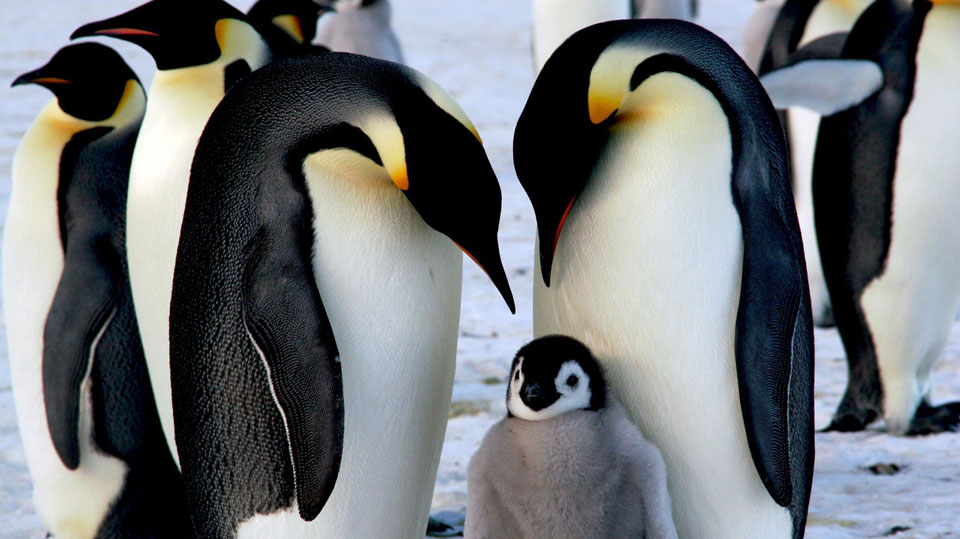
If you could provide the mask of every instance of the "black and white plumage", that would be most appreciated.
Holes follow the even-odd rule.
[[[817,229],[836,232],[819,236],[823,266],[848,360],[849,384],[830,428],[841,430],[860,430],[882,415],[890,432],[920,434],[956,430],[960,424],[960,402],[934,406],[930,401],[931,371],[942,353],[960,301],[960,218],[955,201],[960,200],[960,152],[956,152],[960,109],[960,6],[954,2],[879,0],[863,13],[847,40],[839,60],[847,62],[870,62],[882,70],[882,85],[863,102],[821,120],[814,165],[813,184]]]
[[[839,56],[847,36],[859,16],[872,0],[789,0],[785,2],[765,1],[759,4],[754,19],[766,19],[767,23],[748,30],[760,35],[746,35],[749,44],[743,54],[762,76],[795,62],[797,50],[804,49],[802,54],[828,58]],[[813,213],[812,169],[820,114],[805,108],[793,107],[780,113],[788,139],[793,189],[804,244],[807,272],[810,286],[813,323],[823,327],[834,326],[834,320],[818,247]],[[839,83],[847,79],[837,79],[831,72],[808,74],[812,79],[827,78]],[[869,80],[870,76],[853,80],[849,86],[855,88],[858,80]],[[834,234],[834,230],[826,230],[825,234]],[[800,91],[808,90],[801,85]]]
[[[56,537],[156,537],[191,536],[180,477],[164,440],[147,373],[128,280],[124,238],[125,203],[131,158],[147,98],[135,75],[116,52],[102,45],[87,43],[62,48],[47,65],[19,77],[13,85],[37,84],[56,94],[25,134],[14,158],[12,194],[4,234],[3,280],[4,301],[14,397],[26,461],[33,481],[35,509],[48,530]]]
[[[560,46],[541,71],[516,128],[513,162],[536,213],[538,228],[534,298],[534,335],[569,334],[591,347],[634,423],[663,451],[677,530],[682,537],[800,537],[803,532],[813,468],[812,333],[802,245],[790,190],[784,141],[776,112],[755,75],[725,42],[701,28],[681,21],[639,20],[602,23],[580,31]]]
[[[513,361],[507,394],[508,416],[493,426],[472,459],[468,473],[468,505],[465,537],[478,539],[527,538],[643,537],[650,539],[677,538],[671,512],[664,461],[658,449],[643,437],[612,393],[608,392],[600,367],[584,344],[565,336],[547,336],[523,346]]]
[[[177,259],[170,315],[171,375],[176,437],[190,506],[203,536],[278,537],[374,537],[386,531],[405,538],[424,533],[453,385],[462,274],[462,249],[479,261],[513,310],[512,298],[500,258],[497,239],[501,200],[499,186],[473,125],[452,98],[424,75],[394,63],[351,54],[333,53],[274,61],[237,84],[214,111],[199,142],[193,163]]]
[[[151,382],[170,451],[178,458],[174,438],[169,355],[169,314],[173,272],[192,159],[200,135],[213,109],[233,84],[272,59],[272,52],[264,39],[242,13],[223,1],[154,0],[111,18],[83,25],[71,37],[107,36],[131,42],[145,49],[155,60],[157,67],[150,89],[150,97],[133,155],[127,201],[126,240],[133,297]]]

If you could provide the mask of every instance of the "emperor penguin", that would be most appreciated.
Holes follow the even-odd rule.
[[[425,531],[451,397],[457,345],[463,251],[484,268],[513,312],[514,302],[500,258],[497,237],[501,198],[499,186],[473,124],[447,93],[423,75],[398,64],[346,53],[300,56],[269,64],[235,86],[210,117],[194,158],[174,280],[171,313],[171,363],[176,436],[190,508],[202,536],[277,537],[417,537]]]
[[[790,191],[784,140],[774,108],[751,70],[724,41],[700,27],[682,21],[636,20],[599,23],[575,34],[556,50],[541,71],[516,127],[514,142],[515,169],[536,213],[538,229],[534,307],[534,336],[563,333],[582,341],[592,349],[631,418],[664,455],[674,518],[681,538],[802,537],[813,470],[812,331],[801,238]]]
[[[860,430],[882,415],[890,432],[917,435],[958,429],[960,402],[934,406],[929,401],[931,371],[944,348],[960,302],[960,217],[960,151],[955,151],[960,135],[960,3],[953,1],[926,1],[878,0],[863,13],[847,40],[840,59],[874,62],[882,71],[882,86],[864,102],[821,120],[813,174],[816,228],[832,232],[819,235],[819,244],[838,327],[847,354],[849,373],[847,389],[829,429],[845,431]]]
[[[570,337],[555,335],[537,339],[520,349],[513,361],[507,392],[508,416],[489,429],[468,468],[468,505],[465,537],[472,538],[618,538],[677,539],[677,532],[672,518],[664,460],[659,450],[644,438],[613,394],[608,392],[602,370],[588,348]]]
[[[547,59],[560,44],[576,31],[587,26],[604,21],[634,18],[668,18],[692,20],[696,11],[696,0],[533,0],[533,51],[535,66],[538,72]]]
[[[820,39],[817,53],[822,57],[838,56],[847,35],[860,15],[873,0],[788,0],[779,11],[767,39],[757,72],[761,76],[789,64],[794,52]],[[835,323],[821,263],[813,217],[812,168],[820,116],[814,111],[794,106],[780,115],[788,136],[794,195],[803,239],[810,287],[813,319],[817,326],[830,327]],[[829,235],[835,231],[824,231]]]
[[[308,52],[325,52],[329,50],[325,47],[313,46],[312,42],[316,35],[318,18],[332,8],[328,6],[320,5],[312,0],[258,0],[248,11],[247,16],[251,23],[267,42],[275,56],[287,57]]]
[[[80,27],[72,36],[109,36],[129,41],[142,47],[154,57],[158,69],[152,83],[149,101],[135,149],[131,166],[127,206],[126,239],[133,298],[154,394],[169,447],[176,459],[170,389],[168,319],[174,265],[187,189],[191,161],[201,132],[209,116],[228,88],[241,78],[271,60],[271,52],[267,44],[242,13],[222,1],[153,0],[124,14]]]
[[[88,43],[64,47],[45,66],[16,78],[14,86],[36,83],[54,94],[25,135],[14,157],[12,193],[3,238],[3,295],[14,397],[26,462],[33,482],[35,510],[50,533],[57,537],[188,537],[190,528],[180,476],[166,446],[154,404],[133,309],[125,259],[123,226],[129,166],[146,102],[145,93],[134,73],[116,52],[103,45]]]
[[[391,26],[392,7],[389,0],[327,0],[326,5],[332,8],[332,12],[322,17],[318,25],[317,42],[334,51],[359,54],[398,63],[405,63],[400,44]]]

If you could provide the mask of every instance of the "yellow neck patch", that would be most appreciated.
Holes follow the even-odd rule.
[[[302,22],[297,16],[288,14],[286,15],[280,15],[273,18],[272,23],[281,29],[299,43],[303,45],[305,40]]]
[[[360,127],[371,140],[377,150],[384,167],[395,184],[402,190],[406,191],[409,187],[405,155],[405,147],[402,133],[395,119],[384,111],[376,115],[369,117],[360,123]]]
[[[588,90],[587,102],[590,121],[594,124],[598,124],[606,120],[619,109],[624,100],[630,93],[630,80],[637,65],[651,55],[644,51],[631,46],[614,44],[607,48],[597,59],[591,71]]]

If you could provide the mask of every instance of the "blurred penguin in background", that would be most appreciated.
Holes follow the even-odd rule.
[[[319,3],[331,7],[333,12],[321,18],[317,29],[317,41],[335,52],[349,52],[403,64],[404,59],[399,42],[390,24],[391,16],[391,6],[388,0],[324,0]]]
[[[745,45],[743,53],[748,64],[761,76],[789,64],[797,51],[802,48],[806,56],[815,55],[820,58],[834,58],[839,56],[848,34],[861,14],[869,5],[872,0],[789,0],[785,2],[764,2],[759,5],[744,37]],[[817,112],[797,107],[792,107],[779,113],[788,138],[793,192],[803,239],[807,272],[809,280],[813,321],[819,327],[832,327],[835,322],[820,257],[813,214],[812,169],[820,117]]]
[[[258,0],[250,9],[247,14],[251,23],[264,38],[277,58],[293,56],[307,52],[326,52],[330,49],[311,45],[316,35],[318,18],[332,7],[319,5],[312,0]]]
[[[609,20],[636,18],[669,18],[687,20],[692,20],[696,13],[696,0],[533,0],[533,52],[537,72],[560,44],[576,31],[590,25]]]
[[[555,335],[539,338],[520,349],[513,361],[506,398],[509,415],[491,428],[471,462],[468,473],[468,501],[466,538],[529,538],[643,537],[650,539],[677,538],[672,516],[664,460],[659,450],[645,438],[607,387],[601,368],[588,348],[578,341],[565,336]]]

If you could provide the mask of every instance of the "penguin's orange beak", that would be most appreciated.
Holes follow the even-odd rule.
[[[93,33],[97,35],[116,36],[151,36],[158,37],[160,34],[151,31],[133,28],[111,28],[107,29],[97,30]]]

